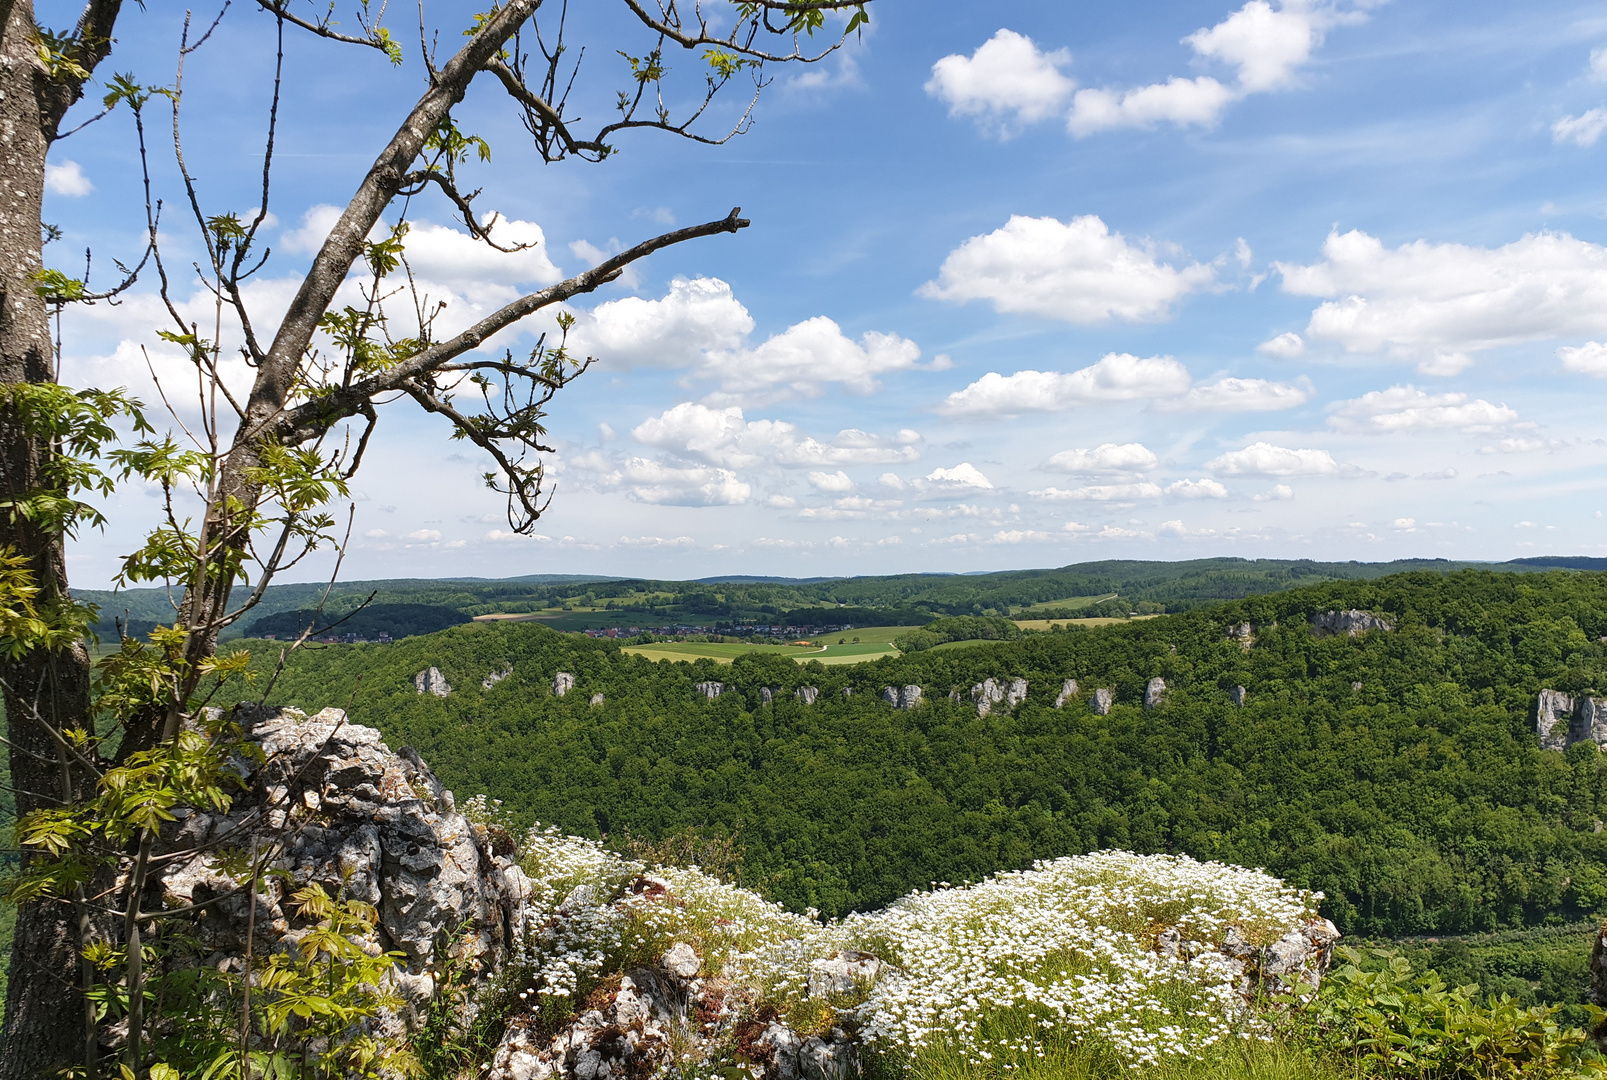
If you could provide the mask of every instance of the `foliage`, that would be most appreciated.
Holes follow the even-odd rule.
[[[1414,1077],[1423,1080],[1497,1080],[1501,1078],[1606,1075],[1584,1030],[1559,1026],[1556,1006],[1521,1007],[1505,994],[1481,1003],[1476,985],[1449,987],[1433,970],[1417,972],[1406,958],[1380,949],[1370,959],[1353,948],[1339,947],[1335,954],[1342,963],[1331,971],[1314,1004],[1294,1015],[1290,1022],[1327,1044],[1334,1053],[1356,1062],[1365,1075]]]
[[[895,639],[894,645],[903,652],[918,652],[947,642],[982,640],[1013,640],[1023,635],[1020,629],[1011,619],[1000,617],[958,616],[937,619]]]

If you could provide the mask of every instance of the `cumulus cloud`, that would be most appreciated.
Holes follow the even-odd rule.
[[[652,505],[698,506],[738,505],[749,502],[752,492],[751,485],[743,481],[730,469],[668,462],[633,456],[607,456],[594,452],[565,460],[566,469],[589,476],[600,490],[622,491],[632,500]]]
[[[95,190],[93,183],[83,174],[81,167],[76,161],[65,160],[59,163],[47,163],[45,167],[44,182],[46,190],[50,193],[67,197],[79,197],[89,194]]]
[[[1091,485],[1070,489],[1052,487],[1030,491],[1029,495],[1035,498],[1048,501],[1133,501],[1158,498],[1163,494],[1160,486],[1152,482],[1144,481],[1134,483],[1099,485]]]
[[[1185,367],[1170,357],[1139,358],[1130,354],[1111,353],[1091,366],[1071,372],[1022,371],[1006,376],[992,371],[963,389],[949,394],[940,411],[952,416],[1011,416],[1029,412],[1057,411],[1092,402],[1151,399],[1181,395],[1189,390],[1192,381]]]
[[[1556,351],[1566,371],[1607,378],[1607,343],[1591,341],[1577,347],[1562,347]]]
[[[617,542],[618,546],[630,548],[675,548],[690,547],[695,545],[694,539],[688,536],[669,538],[654,536],[643,536],[635,537],[621,536]]]
[[[1282,359],[1288,359],[1298,356],[1304,352],[1305,342],[1298,334],[1291,332],[1284,332],[1257,346],[1257,351],[1267,355]]]
[[[1077,84],[1060,70],[1071,62],[1068,50],[1041,51],[1029,37],[1002,28],[968,57],[956,54],[943,57],[933,65],[931,78],[925,85],[926,92],[948,105],[950,117],[974,117],[985,130],[1007,139],[1022,125],[1038,122],[1059,112]]]
[[[1253,501],[1277,501],[1294,499],[1294,491],[1289,485],[1279,484],[1267,491],[1252,496]]]
[[[1328,451],[1317,449],[1290,449],[1259,440],[1241,450],[1226,453],[1206,463],[1206,468],[1220,475],[1256,475],[1275,476],[1318,475],[1337,475],[1342,469]]]
[[[1589,110],[1577,116],[1565,116],[1554,122],[1551,128],[1553,140],[1557,144],[1570,143],[1580,147],[1590,147],[1596,143],[1607,128],[1607,107],[1597,107]]]
[[[1167,486],[1165,490],[1168,495],[1179,498],[1194,499],[1210,498],[1214,499],[1227,498],[1229,494],[1228,490],[1217,481],[1207,478],[1197,480],[1181,479]]]
[[[1514,423],[1518,418],[1516,411],[1504,405],[1495,405],[1483,399],[1469,400],[1468,394],[1455,392],[1434,395],[1407,385],[1367,393],[1359,398],[1339,403],[1329,417],[1329,425],[1337,429],[1380,434],[1416,430],[1452,429],[1467,432],[1485,432]]]
[[[1313,391],[1308,383],[1296,385],[1260,379],[1246,379],[1227,377],[1210,384],[1194,387],[1183,397],[1173,402],[1165,403],[1166,407],[1206,411],[1229,411],[1240,412],[1273,411],[1296,407],[1310,399]]]
[[[647,445],[711,464],[735,468],[765,463],[795,467],[860,464],[892,464],[918,461],[921,436],[911,429],[902,429],[891,437],[878,436],[856,429],[846,429],[825,443],[803,434],[789,422],[769,420],[747,421],[740,406],[717,408],[686,401],[642,422],[631,431],[634,438]]]
[[[1081,475],[1098,475],[1148,472],[1159,464],[1155,454],[1140,443],[1117,444],[1106,443],[1092,449],[1081,448],[1062,451],[1052,456],[1042,465],[1043,469]]]
[[[1437,375],[1454,374],[1467,366],[1476,352],[1504,345],[1607,331],[1607,248],[1560,233],[1534,233],[1497,249],[1415,241],[1390,250],[1376,237],[1355,230],[1330,233],[1322,247],[1323,260],[1307,266],[1277,262],[1285,292],[1328,298],[1313,311],[1305,333],[1308,340],[1331,341],[1347,351],[1381,353],[1417,362],[1420,371]]]
[[[821,315],[800,322],[756,345],[748,342],[755,322],[726,282],[712,278],[675,278],[663,299],[626,297],[604,303],[580,315],[570,335],[574,351],[596,357],[603,366],[617,370],[638,368],[687,369],[694,375],[718,380],[724,401],[819,396],[833,382],[857,394],[878,390],[880,374],[917,368],[921,349],[913,342],[893,334],[868,331],[856,341],[846,336],[835,321]]]
[[[1191,78],[1173,77],[1164,82],[1128,89],[1087,88],[1076,93],[1067,127],[1078,137],[1120,127],[1151,127],[1165,122],[1178,126],[1214,127],[1227,106],[1252,94],[1282,90],[1297,84],[1297,75],[1333,25],[1361,20],[1365,15],[1359,9],[1306,0],[1286,0],[1276,7],[1265,0],[1252,0],[1217,24],[1197,31],[1184,39],[1200,62],[1217,62],[1235,70],[1232,85],[1210,76]]]
[[[949,394],[939,410],[947,415],[986,418],[1012,417],[1023,413],[1060,411],[1095,402],[1143,400],[1163,409],[1248,412],[1284,409],[1301,405],[1311,398],[1312,388],[1304,379],[1295,385],[1257,379],[1224,378],[1196,387],[1184,365],[1167,356],[1143,358],[1112,352],[1091,366],[1070,372],[1019,371],[1008,376],[992,371],[964,388]]]
[[[839,470],[832,473],[813,471],[808,474],[808,481],[811,487],[818,491],[832,493],[839,493],[851,491],[855,485],[845,472]]]
[[[994,485],[981,471],[969,462],[962,462],[950,468],[938,467],[914,484],[924,494],[969,494],[979,490],[992,490]]]
[[[1589,56],[1587,72],[1592,81],[1601,82],[1607,82],[1607,44],[1593,49]]]
[[[988,300],[998,312],[1021,312],[1088,326],[1118,319],[1125,321],[1159,321],[1170,317],[1172,304],[1188,294],[1214,285],[1214,268],[1196,262],[1181,268],[1160,260],[1158,246],[1147,241],[1131,243],[1096,216],[1087,214],[1063,223],[1056,218],[1013,215],[1004,226],[990,233],[971,237],[947,256],[936,280],[924,284],[918,292],[925,297],[956,302]]]

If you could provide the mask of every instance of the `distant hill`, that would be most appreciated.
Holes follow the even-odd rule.
[[[1511,560],[1511,564],[1552,569],[1558,568],[1591,571],[1607,571],[1607,558],[1580,556],[1540,556]]]

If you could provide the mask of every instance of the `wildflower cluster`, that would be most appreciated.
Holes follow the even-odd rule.
[[[897,1057],[943,1046],[975,1062],[1040,1057],[1049,1042],[1095,1044],[1136,1065],[1176,1056],[1195,1057],[1224,1038],[1262,1033],[1237,984],[1242,967],[1219,949],[1230,940],[1257,950],[1313,918],[1320,895],[1289,888],[1265,873],[1180,857],[1103,852],[1037,864],[1031,871],[1002,873],[970,887],[935,886],[880,911],[822,924],[694,869],[652,868],[605,850],[599,844],[538,827],[525,836],[523,864],[533,883],[533,909],[523,943],[528,1006],[539,1008],[574,1001],[609,975],[636,964],[654,964],[673,944],[691,944],[707,974],[783,1017],[807,1012],[820,962],[847,948],[871,953],[885,962],[880,978],[829,1004],[852,1007],[865,1040]]]
[[[848,918],[843,928],[861,947],[882,956],[902,971],[879,981],[861,1011],[867,1037],[881,1046],[911,1054],[942,1041],[976,1061],[990,1061],[997,1053],[1039,1055],[1042,1038],[1051,1034],[1099,1043],[1131,1062],[1154,1062],[1169,1056],[1193,1056],[1226,1037],[1255,1030],[1235,985],[1236,967],[1218,949],[1232,928],[1251,945],[1266,945],[1313,916],[1319,895],[1291,889],[1264,873],[1176,856],[1146,856],[1110,851],[1041,863],[1029,871],[1000,874],[974,886],[913,894],[881,912]],[[1177,949],[1157,950],[1159,936],[1175,931]]]

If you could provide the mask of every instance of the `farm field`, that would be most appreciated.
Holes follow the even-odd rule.
[[[1016,619],[1012,621],[1023,630],[1031,630],[1046,631],[1057,625],[1068,626],[1082,626],[1091,627],[1138,621],[1159,617],[1154,615],[1140,615],[1125,619],[1113,617],[1098,617],[1049,620],[1045,619],[1031,620]]]
[[[703,657],[727,664],[738,656],[754,653],[786,655],[800,663],[815,660],[827,665],[856,663],[899,654],[889,642],[866,642],[854,643],[850,641],[841,645],[835,643],[812,648],[783,645],[761,645],[741,643],[668,642],[639,646],[626,646],[621,650],[653,660],[690,661]]]
[[[1015,609],[1015,611],[1023,614],[1034,611],[1074,609],[1091,606],[1097,603],[1117,598],[1118,594],[1114,591],[1106,594],[1074,597],[1064,599],[1039,602]]]

